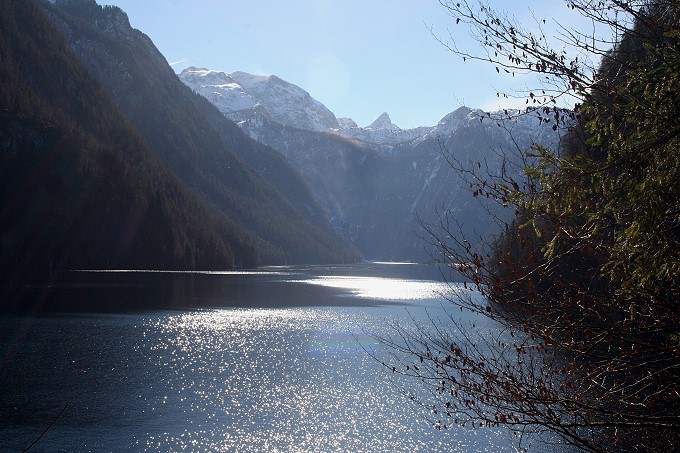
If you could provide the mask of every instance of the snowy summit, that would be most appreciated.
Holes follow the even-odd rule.
[[[387,112],[383,112],[373,123],[366,128],[373,130],[382,130],[397,131],[401,129],[392,122],[390,117]]]
[[[222,72],[189,67],[179,75],[181,80],[195,91],[210,100],[227,117],[237,122],[260,115],[285,125],[307,130],[326,132],[340,127],[337,119],[333,113],[303,89],[276,76],[253,75],[245,72],[236,72],[229,74]]]
[[[336,118],[335,114],[303,89],[274,75],[255,75],[240,71],[229,74],[219,71],[189,67],[182,71],[179,77],[182,82],[209,100],[228,118],[236,122],[253,138],[260,139],[265,136],[273,123],[305,131],[329,133],[343,136],[378,146],[394,146],[407,143],[415,143],[434,137],[448,137],[464,125],[479,121],[484,112],[461,107],[443,117],[436,126],[424,126],[411,129],[402,129],[393,123],[388,113],[384,112],[369,125],[361,128],[350,118]]]

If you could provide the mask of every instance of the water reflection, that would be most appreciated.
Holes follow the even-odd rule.
[[[385,333],[385,319],[397,320],[403,311],[396,308],[308,308],[304,309],[235,309],[175,314],[150,324],[149,344],[144,348],[152,351],[152,360],[169,374],[162,383],[168,394],[162,399],[176,406],[191,402],[184,411],[191,419],[177,424],[186,427],[190,420],[196,425],[182,431],[148,438],[145,446],[151,450],[165,451],[183,449],[224,451],[511,451],[507,438],[498,443],[500,432],[488,432],[482,435],[465,431],[453,434],[436,431],[402,395],[397,381],[364,352],[365,347],[376,346],[368,331]],[[184,396],[172,402],[172,394]]]
[[[448,288],[437,281],[441,278],[436,267],[401,263],[362,263],[349,265],[327,266],[279,266],[248,270],[192,272],[143,270],[77,271],[69,273],[57,284],[18,288],[2,301],[3,311],[23,313],[54,312],[118,312],[134,310],[227,307],[287,307],[356,305],[358,297],[365,304],[376,304],[380,301],[398,301],[421,300],[436,297]]]
[[[442,297],[450,288],[448,284],[440,282],[374,277],[323,276],[305,281],[309,284],[347,290],[352,296],[369,299],[392,300],[424,300]]]
[[[159,273],[152,284],[166,288],[161,297],[172,297],[180,307],[208,300],[227,308],[184,311],[150,311],[116,315],[102,314],[55,316],[38,318],[0,317],[0,447],[16,452],[30,444],[59,409],[68,404],[68,411],[40,442],[41,451],[301,451],[496,452],[515,451],[502,430],[435,430],[423,416],[427,414],[404,398],[402,390],[413,386],[388,372],[364,351],[382,347],[373,337],[389,335],[391,323],[428,322],[433,310],[442,310],[445,303],[437,294],[448,287],[443,283],[404,274],[403,267],[393,265],[387,272],[372,268],[353,273],[350,267],[268,269],[277,274],[221,275],[179,275]],[[107,300],[115,306],[132,293],[139,297],[146,293],[112,291]],[[148,274],[134,274],[136,285],[149,288]],[[116,282],[130,284],[129,275],[121,274]],[[83,294],[98,297],[104,294],[103,290]],[[384,304],[381,300],[397,300],[399,304]]]

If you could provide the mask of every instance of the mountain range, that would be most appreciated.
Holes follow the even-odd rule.
[[[306,91],[277,77],[186,68],[178,77],[147,35],[131,27],[127,15],[117,7],[102,7],[93,0],[7,0],[0,5],[0,272],[5,287],[61,275],[69,269],[220,269],[267,264],[334,263],[366,259],[426,261],[431,253],[422,237],[422,223],[437,223],[447,215],[471,232],[485,234],[497,228],[485,212],[495,204],[474,199],[450,163],[452,157],[467,166],[482,162],[490,170],[505,169],[503,149],[528,148],[533,142],[556,143],[558,136],[524,115],[498,123],[483,119],[484,112],[462,106],[444,117],[437,125],[401,130],[385,112],[366,128],[347,118],[339,118]]]
[[[433,252],[427,248],[422,224],[437,224],[447,217],[460,223],[469,237],[477,237],[497,232],[497,225],[487,211],[491,209],[496,215],[511,217],[492,202],[472,199],[471,192],[459,175],[451,169],[451,157],[468,166],[482,163],[491,171],[521,171],[520,165],[506,165],[521,159],[521,154],[535,143],[557,147],[558,134],[530,115],[490,115],[480,110],[461,107],[446,115],[434,126],[402,129],[395,125],[387,113],[383,113],[367,127],[360,127],[350,118],[338,118],[326,107],[301,88],[276,76],[263,76],[237,72],[231,74],[189,66],[178,77],[195,92],[205,97],[226,117],[237,123],[250,137],[277,150],[309,181],[317,201],[329,211],[335,228],[348,238],[367,258],[385,260],[427,260]]]

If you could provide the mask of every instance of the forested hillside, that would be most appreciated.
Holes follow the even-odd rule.
[[[256,264],[258,255],[248,235],[210,213],[150,151],[142,138],[125,119],[101,84],[71,55],[64,42],[35,2],[12,0],[0,4],[0,103],[2,120],[0,124],[0,200],[2,249],[1,262],[3,276],[32,280],[64,269],[125,267],[226,268],[238,264]]]
[[[251,140],[206,101],[181,83],[163,57],[147,36],[131,27],[125,13],[116,7],[101,7],[93,0],[66,0],[44,5],[49,16],[65,39],[70,50],[108,89],[119,107],[144,138],[153,152],[162,159],[187,187],[193,189],[218,212],[253,236],[261,263],[330,262],[354,260],[358,257],[351,248],[334,234],[326,213],[317,205],[303,178],[272,150]]]
[[[89,268],[219,269],[273,262],[326,262],[355,259],[355,255],[325,229],[323,214],[317,214],[317,226],[306,220],[297,207],[226,147],[220,133],[195,110],[184,111],[177,105],[201,103],[185,88],[170,109],[151,93],[157,90],[173,96],[173,85],[159,78],[157,86],[139,78],[123,93],[97,79],[94,71],[76,58],[55,23],[44,11],[58,6],[29,0],[10,0],[0,5],[0,234],[0,269],[5,283],[45,280],[49,274],[55,279],[63,270]],[[79,3],[102,15],[112,13],[112,8],[101,8],[93,2],[69,2],[74,9]],[[105,36],[74,19],[73,32]],[[283,175],[302,188],[294,190],[304,194],[304,183],[293,171]],[[115,37],[107,37],[106,46],[121,52]],[[267,166],[266,154],[261,150],[254,154]]]

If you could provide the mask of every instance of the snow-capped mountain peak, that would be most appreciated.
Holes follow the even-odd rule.
[[[323,132],[328,132],[341,126],[333,113],[303,89],[276,76],[255,75],[240,71],[229,74],[191,67],[184,70],[179,76],[182,81],[196,92],[206,97],[218,107],[224,115],[235,121],[248,121],[262,115],[279,123],[301,129]]]
[[[448,135],[454,132],[460,125],[473,111],[467,107],[459,107],[459,108],[443,117],[434,128],[433,131],[438,135]]]
[[[229,75],[223,72],[210,70],[202,68],[190,67],[183,70],[179,76],[182,81],[196,92],[207,98],[211,102],[225,115],[235,112],[254,109],[258,106],[257,100],[252,96],[243,90],[242,86]]]
[[[395,146],[410,143],[417,143],[430,138],[448,137],[464,125],[473,122],[478,122],[485,112],[465,107],[461,107],[445,116],[434,126],[426,126],[409,129],[402,129],[393,123],[388,113],[384,112],[367,127],[360,127],[350,118],[338,118],[320,102],[314,99],[307,91],[274,75],[256,75],[240,71],[229,74],[223,72],[193,67],[188,67],[178,76],[184,83],[213,103],[225,116],[236,122],[254,138],[260,139],[273,122],[283,126],[307,131],[331,133],[388,149]]]
[[[202,78],[202,83],[206,84],[210,84],[214,85],[224,83],[233,82],[233,79],[224,72],[216,71],[203,68],[197,68],[192,66],[185,69],[182,73],[188,77]]]
[[[249,90],[256,86],[266,82],[270,80],[274,76],[262,75],[256,75],[240,71],[237,71],[230,74],[230,76],[240,84],[244,89]]]
[[[358,126],[356,122],[350,118],[338,118],[338,121],[341,129],[357,128]]]
[[[367,127],[360,127],[350,118],[338,118],[304,90],[275,76],[254,75],[242,72],[228,74],[190,68],[179,75],[185,84],[212,100],[227,117],[235,121],[251,137],[277,150],[304,175],[318,200],[329,212],[334,226],[368,257],[388,257],[392,259],[421,259],[423,244],[413,238],[413,232],[417,227],[416,216],[436,222],[440,220],[435,208],[440,206],[460,219],[471,222],[483,229],[493,227],[478,214],[479,207],[470,201],[469,193],[450,170],[441,152],[443,146],[465,162],[484,161],[491,168],[501,168],[501,159],[495,149],[515,146],[528,147],[537,140],[552,148],[557,136],[551,128],[544,127],[545,135],[536,125],[535,117],[528,115],[505,121],[504,128],[499,128],[487,112],[462,107],[444,116],[436,125],[402,129],[396,126],[387,113],[383,113]],[[244,108],[227,105],[228,101],[248,99],[252,104]],[[512,130],[512,142],[505,135]]]
[[[367,127],[368,129],[377,130],[382,130],[397,131],[401,129],[393,123],[390,117],[387,112],[383,112],[376,120]]]

